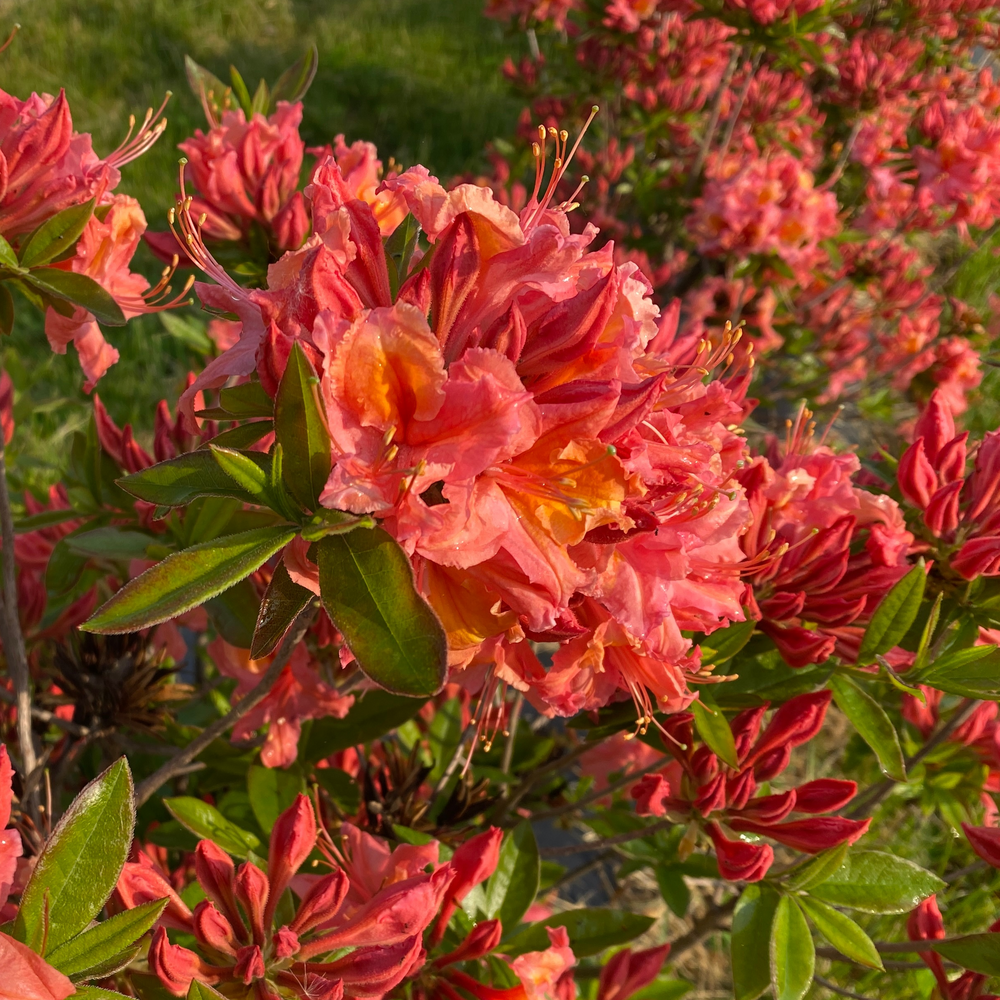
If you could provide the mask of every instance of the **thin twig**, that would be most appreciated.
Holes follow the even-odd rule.
[[[476,730],[476,723],[470,722],[465,728],[461,735],[449,762],[435,786],[432,795],[432,800],[442,794],[461,761],[466,743],[470,735],[474,735]]]
[[[977,873],[987,867],[986,861],[978,860],[973,863],[942,877],[947,884],[953,884],[969,874]]]
[[[820,946],[815,949],[818,957],[841,963],[853,965],[863,969],[869,968],[854,960],[849,958],[836,949],[831,947]],[[926,965],[922,962],[883,960],[883,966],[888,970],[904,971],[911,970],[925,969]]]
[[[87,736],[90,732],[89,728],[59,717],[54,713],[36,706],[32,705],[31,710],[31,717],[41,722],[55,726],[74,736],[82,738]],[[17,705],[17,695],[0,686],[0,700],[13,705]]]
[[[18,738],[24,776],[28,776],[36,769],[38,759],[32,731],[32,709],[29,671],[23,635],[19,622],[15,550],[15,534],[6,475],[5,448],[2,435],[0,435],[0,535],[2,539],[0,558],[2,565],[3,601],[0,610],[0,635],[9,672],[14,683],[16,697]],[[37,812],[32,803],[28,803],[33,816]]]
[[[534,813],[532,819],[537,820],[552,818],[581,809],[633,783],[645,775],[665,767],[668,762],[667,758],[661,759],[637,771],[631,772],[618,780],[602,789],[590,793],[579,800],[567,803],[543,812]]]
[[[606,847],[643,838],[661,830],[678,825],[672,820],[667,819],[636,830],[603,838],[592,842],[583,842],[576,844],[540,849],[539,854],[544,858],[566,856],[598,850]]]
[[[546,889],[543,895],[548,896],[556,893],[567,885],[593,870],[602,866],[617,855],[613,849],[608,849],[593,859],[577,867],[566,872],[552,885]]]
[[[863,125],[863,119],[858,119],[855,123],[850,134],[843,147],[837,162],[831,174],[823,184],[822,188],[827,190],[833,187],[841,177],[846,166],[847,160],[856,142],[858,136]]]
[[[719,149],[723,156],[727,153],[739,116],[741,112],[757,69],[761,61],[764,51],[764,47],[759,47],[751,62],[750,69],[737,97],[736,101],[728,119],[726,129],[720,144]]]
[[[514,698],[509,717],[507,741],[504,748],[501,769],[505,775],[510,775],[517,731],[523,706],[524,697],[523,692],[517,691]],[[504,794],[506,795],[509,785],[509,781],[504,781]]]
[[[315,614],[316,605],[311,603],[300,614],[284,637],[272,662],[255,687],[242,698],[225,716],[209,726],[180,753],[166,763],[136,787],[135,796],[137,806],[141,806],[166,782],[191,770],[188,766],[207,747],[266,697],[274,683],[282,672],[295,648],[302,640]]]
[[[970,716],[979,703],[970,699],[964,699],[956,709],[951,718],[937,729],[927,740],[921,748],[904,762],[907,771],[922,760],[931,752],[950,737],[955,730]],[[894,779],[887,778],[869,788],[852,810],[847,813],[848,817],[855,819],[869,815],[893,789],[897,783]]]
[[[732,897],[722,904],[713,906],[704,914],[695,920],[691,929],[671,944],[670,951],[671,962],[681,954],[700,943],[702,939],[712,932],[721,928],[726,919],[732,914],[735,909],[739,895]]]
[[[820,986],[837,995],[851,998],[851,1000],[869,1000],[869,998],[850,990],[836,985],[819,976],[814,975],[814,981]]]
[[[684,195],[691,195],[702,173],[719,121],[723,97],[728,89],[741,52],[740,47],[734,47],[719,85],[699,151],[686,185]]]

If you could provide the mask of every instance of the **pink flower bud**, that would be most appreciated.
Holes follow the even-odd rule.
[[[932,497],[923,515],[923,521],[936,537],[940,537],[955,530],[959,522],[959,505],[960,495],[963,485],[963,481],[956,481],[936,491]]]
[[[766,712],[770,704],[766,702],[763,706],[747,709],[736,715],[730,724],[736,746],[737,758],[742,761],[759,735],[760,727]]]
[[[825,817],[821,816],[771,825],[734,817],[728,821],[731,828],[739,832],[747,832],[766,836],[796,850],[814,854],[846,842],[853,845],[867,830],[872,820],[853,820],[842,817]]]
[[[384,946],[371,946],[358,948],[343,958],[330,963],[308,963],[305,970],[332,979],[343,979],[345,994],[355,998],[381,998],[406,977],[415,963],[423,954],[422,940],[418,935]]]
[[[763,796],[750,800],[740,812],[741,817],[757,822],[767,824],[778,822],[786,818],[796,807],[796,793],[794,789],[784,793]]]
[[[463,942],[453,951],[436,959],[433,963],[435,967],[440,968],[456,963],[477,959],[490,953],[499,945],[503,930],[501,922],[497,919],[480,922],[469,933]]]
[[[726,777],[722,774],[717,774],[711,781],[699,788],[698,795],[693,805],[702,815],[707,816],[716,811],[724,809],[726,804],[725,790],[726,786]]]
[[[670,787],[665,777],[661,774],[647,774],[633,785],[630,794],[636,802],[636,813],[641,816],[654,816],[661,817],[665,815],[666,810],[665,801],[670,797]]]
[[[179,997],[186,996],[194,979],[211,984],[219,982],[218,972],[205,965],[195,953],[187,949],[169,942],[166,931],[163,927],[157,927],[154,931],[147,958],[150,969],[160,980],[168,991]]]
[[[283,926],[276,931],[274,935],[275,957],[280,960],[290,957],[298,951],[299,947],[299,943],[298,936],[287,926]]]
[[[706,827],[715,847],[720,875],[727,880],[755,882],[759,881],[765,876],[773,861],[774,856],[773,849],[768,844],[752,844],[741,841],[732,841],[725,837],[717,823],[712,822]]]
[[[596,1000],[626,1000],[634,993],[652,983],[658,974],[670,950],[669,943],[658,947],[632,953],[628,947],[615,954],[605,965],[601,971]]]
[[[190,932],[192,915],[190,910],[166,879],[156,870],[151,859],[139,850],[140,863],[125,863],[116,888],[119,899],[125,909],[131,909],[145,903],[167,898],[169,901],[158,923],[163,926]]]
[[[811,814],[829,812],[842,808],[856,795],[857,786],[854,781],[837,779],[818,779],[799,786],[796,790],[796,798],[794,811]]]
[[[757,783],[752,770],[748,769],[727,780],[726,791],[726,801],[730,809],[740,810],[749,802],[757,788]]]
[[[271,832],[268,867],[271,889],[271,896],[265,917],[265,923],[269,924],[281,896],[293,876],[305,861],[315,846],[317,831],[315,815],[310,800],[304,794],[299,794],[292,806],[279,816]]]
[[[344,870],[339,869],[323,877],[312,886],[304,898],[295,917],[290,926],[299,936],[323,924],[335,916],[350,888],[350,882]]]
[[[993,576],[1000,575],[1000,535],[992,535],[970,538],[951,560],[951,567],[968,581],[980,576]]]
[[[1000,868],[1000,828],[986,827],[976,827],[963,823],[962,827],[975,853],[990,865],[996,868]]]
[[[209,898],[213,901],[232,926],[239,940],[246,941],[247,933],[236,904],[235,895],[235,867],[232,858],[210,840],[201,840],[195,849],[195,865],[196,877]]]
[[[935,464],[939,481],[944,484],[948,484],[964,480],[967,452],[967,442],[969,435],[967,431],[946,444],[939,454]]]
[[[486,831],[470,839],[457,848],[450,862],[456,873],[448,894],[451,899],[461,902],[475,886],[486,880],[495,870],[498,862],[503,833],[498,827],[491,827]]]
[[[245,985],[249,985],[256,980],[261,979],[265,976],[266,970],[261,949],[257,944],[242,947],[238,952],[236,962],[233,972],[236,978],[241,980]]]
[[[944,393],[939,387],[933,391],[927,405],[916,421],[914,428],[914,438],[924,438],[926,454],[929,460],[936,463],[940,451],[955,438],[955,425],[953,416]]]
[[[195,936],[202,945],[222,954],[234,957],[239,946],[230,923],[216,908],[210,900],[203,900],[196,907],[192,920]]]
[[[269,898],[269,879],[254,863],[248,862],[240,866],[235,879],[235,893],[237,899],[242,906],[249,919],[254,940],[258,945],[263,945],[266,933],[264,914]]]
[[[925,899],[910,913],[907,923],[907,930],[908,938],[912,941],[932,940],[943,939],[946,935],[941,914],[934,894]]]
[[[924,450],[924,438],[919,438],[902,454],[897,471],[897,480],[904,497],[920,509],[925,509],[931,497],[938,487],[937,476]]]
[[[776,748],[794,748],[810,740],[820,731],[832,694],[828,691],[820,691],[795,697],[780,707],[775,713],[766,729],[749,754],[745,764],[752,764]]]

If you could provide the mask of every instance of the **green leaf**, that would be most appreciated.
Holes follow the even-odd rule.
[[[274,402],[259,381],[249,381],[239,385],[221,389],[219,397],[219,404],[227,413],[238,419],[260,418],[265,417],[272,418],[274,413]]]
[[[131,1000],[126,995],[113,991],[88,985],[80,985],[72,996],[73,1000]]]
[[[276,439],[283,451],[283,476],[290,493],[307,510],[316,510],[319,505],[319,497],[326,484],[332,468],[331,442],[323,405],[319,395],[319,380],[314,368],[297,340],[293,346],[277,392],[274,423]]]
[[[92,314],[99,323],[111,326],[124,326],[126,321],[121,309],[111,294],[95,281],[86,275],[51,267],[44,267],[32,271],[23,277],[24,281],[46,294],[82,307]]]
[[[413,215],[409,214],[386,240],[384,247],[392,294],[394,298],[400,285],[406,278],[413,252],[417,245],[420,227]]]
[[[304,56],[299,59],[283,72],[273,86],[271,93],[271,101],[276,106],[277,102],[282,101],[293,103],[301,100],[305,95],[313,81],[318,68],[318,49],[315,43],[311,43]]]
[[[298,794],[304,790],[303,782],[298,772],[253,765],[247,771],[247,789],[253,813],[263,831],[269,836],[278,817],[293,804]]]
[[[4,335],[11,335],[13,328],[15,315],[13,298],[5,281],[0,284],[0,332]]]
[[[246,857],[247,853],[260,847],[260,840],[256,835],[241,828],[227,819],[213,806],[197,798],[186,796],[163,799],[163,804],[180,823],[200,838],[211,840],[228,853],[240,857]]]
[[[129,582],[80,627],[84,630],[106,634],[136,631],[171,619],[201,605],[248,576],[291,541],[296,535],[294,528],[266,527],[238,533],[198,544],[168,557]]]
[[[7,239],[0,234],[0,265],[9,268],[16,271],[20,266],[17,256]]]
[[[870,913],[908,913],[925,898],[945,888],[945,883],[935,875],[908,860],[881,851],[856,851],[848,855],[842,866],[827,879],[810,891],[813,896],[831,904]]]
[[[153,504],[169,507],[183,506],[200,497],[210,496],[234,498],[247,503],[257,503],[256,499],[223,471],[213,454],[206,449],[178,456],[117,480],[118,485],[130,495]],[[270,470],[270,459],[265,455],[249,451],[246,455],[257,456],[253,460]]]
[[[45,911],[48,915],[47,949],[54,950],[87,927],[107,901],[119,878],[131,846],[135,817],[132,778],[126,759],[121,758],[84,788],[72,803],[45,844],[23,894],[15,924],[15,936],[40,953]]]
[[[296,618],[313,597],[312,592],[291,580],[283,560],[276,568],[261,602],[250,648],[251,659],[259,659],[273,651]]]
[[[784,886],[791,890],[802,890],[809,889],[827,879],[835,872],[840,869],[848,853],[850,845],[845,842],[806,860],[789,871],[783,881]]]
[[[764,943],[770,940],[773,921],[779,898],[778,894],[767,884],[751,884],[745,888],[738,901],[733,915],[730,947],[731,955],[731,967],[735,1000],[756,1000],[768,990],[771,983],[769,953]]]
[[[216,435],[208,444],[235,449],[245,449],[259,441],[266,435],[273,431],[273,420],[259,419],[238,425]]]
[[[209,986],[193,979],[187,995],[187,1000],[225,1000],[224,996]]]
[[[774,914],[770,940],[770,958],[771,980],[774,1000],[801,1000],[808,990],[813,978],[815,963],[815,948],[810,930],[801,909],[793,897],[781,896]]]
[[[47,510],[18,520],[14,522],[15,533],[20,534],[60,524],[70,520],[76,520],[80,518],[80,512],[70,509],[68,510]]]
[[[251,101],[249,117],[258,114],[266,116],[268,113],[270,102],[269,90],[264,79],[261,79]]]
[[[739,764],[733,735],[728,722],[722,711],[706,704],[699,700],[695,700],[690,707],[693,713],[695,725],[698,733],[711,750],[725,763],[731,767],[738,768]]]
[[[626,943],[643,934],[655,922],[654,918],[617,910],[598,908],[588,908],[567,911],[532,924],[516,935],[504,945],[504,954],[514,957],[532,951],[544,950],[551,945],[545,928],[562,926],[566,928],[574,954],[579,958],[598,954],[607,948]]]
[[[361,803],[361,791],[358,781],[341,769],[333,767],[317,768],[314,772],[315,779],[347,816],[355,815]]]
[[[1000,701],[1000,650],[991,644],[952,651],[942,656],[927,668],[918,679],[920,683],[945,692],[979,700]]]
[[[231,88],[224,84],[219,78],[197,63],[189,56],[185,56],[185,68],[188,81],[195,96],[212,111],[216,118],[220,117],[222,111],[236,107],[236,103],[233,99]]]
[[[659,865],[655,868],[654,872],[661,895],[664,901],[673,913],[682,918],[686,916],[691,900],[691,892],[678,865],[668,865]]]
[[[926,570],[922,559],[917,565],[898,581],[878,605],[864,634],[857,661],[861,666],[872,663],[876,654],[885,653],[897,644],[906,634],[916,617],[923,597],[926,584]]]
[[[803,895],[796,900],[823,936],[846,957],[867,967],[884,970],[881,958],[870,938],[856,922],[823,902]]]
[[[703,655],[702,660],[707,663],[720,664],[732,658],[743,649],[753,635],[756,622],[751,619],[741,622],[732,622],[725,628],[718,629],[702,641],[701,646]]]
[[[141,942],[130,946],[78,973],[73,974],[69,978],[75,983],[91,980],[107,978],[129,966],[140,954],[144,950]]]
[[[929,948],[965,969],[989,976],[1000,976],[1000,934],[988,932],[968,935],[941,941],[927,941]]]
[[[245,579],[205,602],[205,609],[215,629],[227,643],[242,649],[249,649],[251,645],[260,601],[256,587],[250,579]]]
[[[251,453],[247,453],[210,443],[209,449],[222,470],[245,491],[254,498],[253,502],[262,506],[272,506],[270,492],[270,476],[257,460],[250,457]]]
[[[413,696],[429,696],[442,689],[447,665],[447,646],[443,628],[431,608],[417,592],[409,560],[397,542],[381,526],[371,530],[359,529],[346,534],[329,536],[314,544],[322,601],[365,675],[389,692]]]
[[[42,266],[54,260],[66,251],[75,246],[94,211],[95,200],[91,199],[83,204],[72,206],[51,217],[30,235],[24,245],[21,252],[20,266],[29,268]]]
[[[178,315],[169,311],[159,313],[159,321],[166,333],[198,353],[204,355],[210,355],[214,348],[214,343],[207,333],[205,323],[201,322],[190,316]]]
[[[308,736],[306,746],[299,746],[303,758],[312,761],[323,759],[338,751],[373,740],[402,725],[413,717],[427,701],[423,698],[410,698],[393,695],[381,690],[372,690],[365,694],[355,703],[343,719],[328,717],[314,721]]]
[[[168,903],[167,898],[138,905],[132,909],[124,911],[92,927],[48,952],[45,960],[68,977],[84,974],[126,951],[151,929]]]
[[[533,902],[539,888],[541,866],[539,852],[530,821],[524,820],[504,836],[497,866],[486,885],[486,916],[491,919],[499,917],[505,931],[512,931],[518,924]]]
[[[837,706],[850,721],[857,731],[876,754],[883,772],[893,780],[902,782],[906,780],[905,764],[898,736],[889,717],[875,699],[870,696],[854,679],[845,674],[834,674],[830,683]]]
[[[248,88],[240,73],[235,66],[231,65],[230,72],[233,92],[239,102],[248,120],[252,117],[252,103]]]
[[[148,546],[158,540],[142,532],[109,526],[66,536],[67,547],[76,554],[88,557],[124,561],[145,557]]]

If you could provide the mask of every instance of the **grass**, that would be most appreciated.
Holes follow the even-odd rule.
[[[375,142],[384,161],[390,156],[405,165],[421,161],[443,179],[482,168],[485,143],[497,136],[512,136],[522,103],[510,94],[497,67],[512,48],[498,24],[485,19],[476,0],[0,0],[0,33],[19,21],[22,31],[0,59],[0,87],[18,96],[66,88],[77,130],[92,132],[97,153],[106,154],[122,140],[130,113],[140,115],[171,89],[167,132],[148,154],[124,168],[119,190],[139,198],[153,229],[165,228],[165,213],[173,202],[178,156],[177,143],[205,124],[200,105],[188,88],[183,67],[186,53],[226,80],[230,63],[237,65],[252,89],[261,76],[271,82],[315,40],[320,52],[318,73],[306,100],[302,133],[308,145],[323,145],[338,133]],[[63,463],[67,436],[85,416],[81,373],[75,355],[53,356],[44,340],[41,321],[26,305],[18,309],[16,329],[3,354],[18,391],[16,416],[22,429],[12,447],[18,485],[40,486],[56,480]],[[147,441],[157,399],[176,398],[186,372],[200,363],[188,347],[166,335],[157,317],[143,317],[108,335],[122,356],[98,386],[101,397],[118,423],[130,422]]]

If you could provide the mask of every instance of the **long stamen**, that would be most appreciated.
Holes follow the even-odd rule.
[[[10,45],[21,27],[20,23],[15,23],[7,39],[0,48],[0,53],[6,50]]]
[[[119,147],[107,157],[105,162],[116,168],[120,167],[136,159],[148,150],[159,138],[167,128],[167,118],[160,118],[173,92],[167,91],[163,101],[155,113],[152,108],[148,108],[142,124],[133,138],[136,120],[134,115],[130,115],[128,132]],[[159,119],[155,125],[150,126],[154,119]]]

